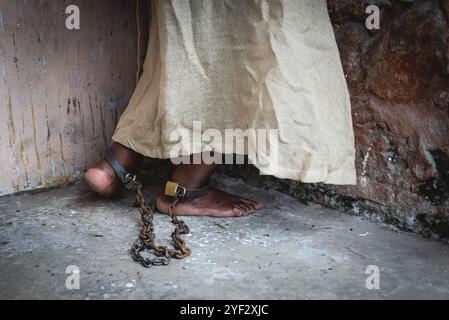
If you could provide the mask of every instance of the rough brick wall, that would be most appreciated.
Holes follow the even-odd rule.
[[[312,201],[336,208],[345,208],[356,214],[366,215],[400,227],[427,235],[448,237],[449,233],[449,0],[385,1],[332,0],[328,4],[352,98],[354,127],[356,138],[357,155],[358,185],[353,187],[343,187],[319,185],[310,185],[258,176],[252,167],[225,168],[224,172],[241,176],[254,183],[282,190],[306,201]],[[365,9],[370,4],[377,4],[381,10],[381,24],[379,30],[367,30],[365,23],[367,16]]]

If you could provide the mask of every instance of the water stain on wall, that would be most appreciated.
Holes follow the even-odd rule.
[[[136,1],[106,0],[80,0],[75,2],[80,8],[82,20],[81,29],[70,31],[65,28],[65,1],[49,0],[32,1],[20,0],[11,1],[0,0],[0,192],[0,196],[16,192],[66,183],[79,177],[86,168],[96,162],[105,150],[121,113],[125,108],[135,86],[137,48],[136,11]]]

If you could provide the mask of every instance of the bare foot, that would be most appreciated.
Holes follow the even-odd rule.
[[[262,204],[258,202],[238,196],[229,194],[223,191],[212,188],[205,196],[192,199],[185,199],[176,206],[174,214],[184,216],[200,216],[223,217],[237,217],[246,216],[254,213],[258,210],[263,208]],[[171,181],[176,182],[183,186],[190,188],[199,188],[208,184],[211,176],[219,166],[215,164],[210,165],[204,164],[181,164],[176,167],[172,175]],[[156,197],[156,206],[161,213],[168,214],[168,209],[173,200],[173,198],[161,194]]]
[[[232,195],[223,191],[212,188],[207,194],[202,197],[184,200],[176,205],[174,214],[181,216],[200,216],[223,217],[240,217],[250,215],[263,208],[263,204],[243,197]],[[168,206],[172,203],[173,198],[161,194],[156,197],[156,206],[161,213],[168,214]]]
[[[103,158],[97,165],[87,171],[85,176],[85,180],[94,191],[102,196],[109,197],[113,195],[119,189],[121,182],[115,173],[115,172],[111,165]],[[132,150],[127,148],[120,144],[114,142],[112,149],[118,161],[126,170],[131,172],[137,168],[140,157],[137,153]]]

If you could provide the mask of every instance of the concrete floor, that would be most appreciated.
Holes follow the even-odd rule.
[[[138,232],[139,218],[136,209],[129,207],[134,196],[125,193],[116,201],[98,199],[82,184],[36,194],[0,198],[0,299],[289,299],[384,299],[449,298],[449,248],[447,244],[425,239],[417,235],[401,232],[385,226],[314,205],[306,206],[287,195],[253,188],[233,179],[221,178],[216,181],[219,187],[265,201],[267,208],[257,215],[238,219],[185,218],[192,231],[187,240],[193,251],[192,257],[182,261],[172,261],[171,266],[144,269],[131,260],[128,251]],[[80,290],[68,290],[65,285],[67,275],[65,271],[70,264],[80,267]],[[368,276],[365,272],[368,265],[376,265],[380,270],[380,290],[367,290],[365,283]],[[158,239],[168,239],[172,229],[167,217],[158,214],[156,219]]]

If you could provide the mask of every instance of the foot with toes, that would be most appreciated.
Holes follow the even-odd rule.
[[[197,198],[185,199],[176,205],[174,213],[180,216],[200,216],[223,217],[241,217],[253,214],[258,210],[263,209],[263,204],[259,202],[239,196],[230,194],[214,188],[211,188],[206,194]],[[87,171],[85,176],[85,180],[94,191],[102,196],[109,197],[114,195],[120,187],[121,182],[111,165],[103,158],[97,165]],[[217,170],[217,165],[208,165],[204,164],[196,165],[180,165],[175,168],[171,180],[187,188],[199,188],[208,184],[210,177]],[[135,152],[115,142],[112,147],[113,152],[121,166],[129,172],[134,172],[138,167],[140,156]],[[160,193],[156,199],[156,206],[159,212],[168,214],[170,204],[173,202],[173,198]]]

